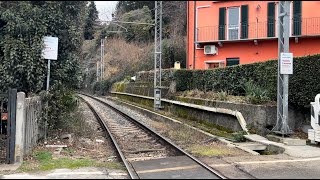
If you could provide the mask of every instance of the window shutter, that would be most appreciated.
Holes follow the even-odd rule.
[[[241,8],[241,39],[247,39],[248,37],[248,5],[242,5]]]
[[[219,40],[225,40],[225,23],[226,9],[224,6],[223,8],[219,8],[219,31],[218,29],[219,36]]]
[[[267,32],[268,30],[267,35],[269,37],[274,37],[275,35],[275,3],[273,2],[269,2],[268,5],[268,16],[267,20],[268,18],[267,25]]]
[[[302,2],[300,1],[293,1],[293,35],[301,35],[301,16],[302,6]]]

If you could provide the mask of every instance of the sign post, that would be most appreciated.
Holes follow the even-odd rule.
[[[49,92],[49,88],[50,72],[50,68],[51,60],[57,60],[58,52],[58,39],[57,37],[53,37],[45,36],[43,40],[44,40],[44,44],[45,46],[42,52],[43,58],[48,60],[48,64],[47,81],[46,87],[47,95]],[[47,109],[46,112],[45,132],[44,135],[46,141],[47,132],[47,128],[48,110],[48,101],[46,104]]]

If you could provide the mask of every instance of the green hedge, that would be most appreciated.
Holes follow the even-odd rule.
[[[177,84],[176,85],[177,91],[182,91],[196,89],[204,91],[217,91],[215,92],[226,91],[232,95],[245,95],[244,87],[244,83],[251,80],[261,87],[265,88],[267,90],[269,99],[276,101],[277,97],[277,60],[271,60],[269,61],[228,67],[209,70],[178,70],[173,74]],[[289,76],[289,103],[297,107],[302,107],[310,105],[310,101],[314,101],[315,94],[320,93],[320,55],[309,56],[294,58],[294,74]]]

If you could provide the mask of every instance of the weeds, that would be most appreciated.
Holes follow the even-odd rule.
[[[60,168],[65,168],[74,169],[84,167],[106,167],[116,169],[122,169],[124,168],[121,164],[113,162],[100,163],[95,160],[87,158],[81,159],[73,159],[64,157],[64,158],[53,159],[52,154],[51,152],[43,151],[37,151],[32,154],[32,157],[37,161],[35,162],[26,162],[26,161],[20,166],[18,170],[24,172],[41,170],[44,171]]]
[[[244,131],[238,131],[240,132],[236,132],[232,133],[233,139],[237,141],[238,142],[245,142],[246,140],[244,136],[244,135],[248,134]]]
[[[217,93],[217,99],[221,101],[225,101],[228,100],[228,92],[225,91],[221,91]]]
[[[267,95],[267,91],[265,90],[261,87],[253,83],[253,81],[249,81],[245,83],[243,88],[244,88],[246,94],[247,100],[249,103],[256,104],[260,104],[269,100],[268,96]]]

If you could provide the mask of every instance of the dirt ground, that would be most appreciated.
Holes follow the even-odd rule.
[[[34,147],[32,153],[24,158],[23,163],[16,171],[5,171],[0,174],[9,174],[25,172],[38,172],[48,168],[48,170],[59,168],[59,163],[63,162],[67,159],[66,163],[70,164],[60,168],[65,168],[72,167],[72,169],[76,168],[93,166],[91,167],[104,167],[106,168],[123,170],[124,166],[120,162],[117,157],[113,146],[106,135],[100,127],[100,125],[96,120],[94,116],[86,104],[81,101],[78,111],[74,112],[77,117],[76,127],[69,130],[61,130],[49,131],[47,140],[40,140],[38,146]],[[53,154],[49,157],[53,160],[43,163],[36,154],[40,152],[43,155]],[[90,162],[86,164],[82,162]],[[51,167],[49,163],[52,163]]]

